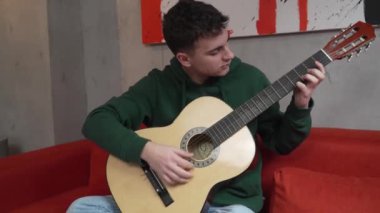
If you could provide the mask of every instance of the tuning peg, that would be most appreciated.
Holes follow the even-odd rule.
[[[360,48],[356,50],[356,56],[357,58],[360,54],[362,50],[362,48]]]
[[[343,32],[352,27],[352,24],[351,24],[346,28],[342,28],[341,31],[342,32]]]
[[[367,43],[364,47],[365,52],[368,50],[371,45],[372,42],[368,42],[370,43]]]
[[[347,55],[347,61],[350,62],[352,57],[352,54],[348,54],[350,55]]]

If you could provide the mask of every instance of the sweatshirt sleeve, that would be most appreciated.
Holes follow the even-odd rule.
[[[147,142],[147,139],[140,137],[134,132],[143,122],[151,117],[155,94],[154,83],[151,76],[147,76],[141,80],[135,85],[130,88],[127,92],[118,97],[113,97],[103,105],[93,110],[87,117],[83,126],[82,131],[85,137],[93,141],[106,150],[117,157],[128,162],[132,162],[139,163],[142,150]]]
[[[308,135],[309,135],[311,127],[311,110],[314,104],[312,99],[307,109],[300,109],[295,106],[293,96],[289,105],[284,113],[280,111],[280,107],[279,103],[274,104],[258,117],[258,132],[266,146],[277,153],[282,154],[287,154],[294,150],[297,146],[301,144]],[[265,83],[269,85],[269,82]]]

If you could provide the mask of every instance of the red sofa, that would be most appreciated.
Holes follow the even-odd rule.
[[[367,212],[378,212],[380,204],[380,165],[380,131],[357,130],[324,128],[313,128],[310,137],[297,150],[286,156],[277,156],[263,149],[263,187],[265,199],[265,212]],[[70,203],[76,198],[87,195],[102,195],[110,193],[106,182],[105,167],[108,154],[92,143],[86,140],[81,140],[9,157],[0,159],[0,212],[64,212]]]

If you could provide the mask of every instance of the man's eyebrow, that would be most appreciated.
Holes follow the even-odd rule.
[[[223,45],[221,45],[208,51],[206,52],[208,53],[212,53],[214,51],[219,50],[223,48]]]
[[[225,45],[221,45],[219,46],[214,48],[205,52],[209,53],[213,53],[212,52],[223,48],[224,46]],[[228,42],[230,38],[232,33],[233,33],[233,30],[232,29],[228,29],[227,32],[227,37],[228,35],[227,39],[227,43]]]

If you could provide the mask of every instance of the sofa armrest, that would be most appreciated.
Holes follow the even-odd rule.
[[[27,205],[34,202],[81,186],[85,186],[89,184],[92,145],[90,141],[83,140],[50,147],[22,154],[0,159],[0,193],[1,207],[2,211],[10,210],[14,207]]]

